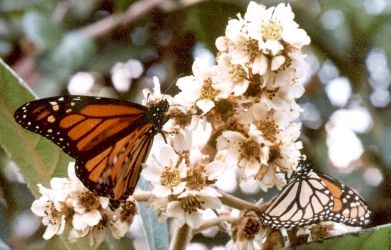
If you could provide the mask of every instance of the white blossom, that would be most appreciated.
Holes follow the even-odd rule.
[[[202,212],[206,209],[217,209],[221,207],[221,201],[217,198],[221,196],[215,189],[210,187],[206,187],[200,191],[186,191],[179,195],[177,201],[173,201],[168,203],[167,210],[167,217],[174,217],[174,223],[179,227],[186,223],[186,224],[192,228],[198,228],[202,223]]]
[[[248,68],[240,64],[232,64],[231,58],[228,54],[222,53],[218,58],[218,63],[216,68],[215,77],[216,84],[214,85],[216,89],[218,89],[221,93],[225,93],[224,96],[228,96],[232,93],[235,96],[239,96],[243,94],[247,89],[249,85]]]
[[[244,172],[247,177],[254,176],[257,174],[261,166],[267,164],[269,156],[269,148],[265,144],[265,140],[261,136],[262,132],[258,130],[254,124],[251,124],[247,136],[241,133],[236,131],[225,131],[221,136],[222,138],[218,139],[217,144],[217,148],[220,154],[220,157],[224,158],[226,163],[236,163]]]
[[[177,155],[173,148],[167,145],[165,145],[160,148],[159,152],[152,152],[152,156],[149,162],[143,170],[142,175],[146,180],[150,181],[153,186],[152,193],[156,196],[160,197],[164,196],[168,196],[172,194],[177,194],[181,193],[184,189],[186,185],[186,181],[183,181],[186,176],[186,166],[184,160]]]
[[[65,216],[62,210],[58,210],[55,206],[53,201],[48,198],[50,197],[45,196],[41,196],[39,199],[34,201],[31,207],[32,212],[38,216],[42,218],[42,224],[47,227],[43,236],[44,239],[47,240],[51,238],[55,235],[59,235],[63,233],[65,226]]]
[[[248,31],[249,37],[258,41],[258,46],[263,53],[275,56],[284,49],[283,41],[295,48],[299,48],[310,43],[310,39],[304,30],[299,28],[298,24],[294,20],[294,15],[289,4],[286,5],[281,3],[276,7],[271,7],[267,9],[265,7],[254,2],[250,2],[245,15],[244,18],[248,23]]]
[[[192,107],[195,105],[203,111],[204,114],[211,110],[214,106],[214,101],[220,98],[227,97],[215,87],[215,83],[214,74],[215,66],[211,66],[206,62],[202,59],[196,59],[193,64],[192,70],[194,75],[190,76],[180,77],[175,85],[182,91],[174,97],[176,103],[180,103],[186,107]]]

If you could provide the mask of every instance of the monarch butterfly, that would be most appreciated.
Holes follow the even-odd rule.
[[[282,228],[289,228],[313,224],[322,221],[333,221],[342,223],[352,226],[363,226],[369,223],[371,213],[365,201],[357,194],[345,185],[326,175],[315,173],[307,162],[300,161],[298,171],[291,175],[286,186],[284,187],[264,213],[260,215],[261,220],[264,225],[277,229]]]
[[[146,159],[152,145],[153,138],[158,132],[164,136],[162,128],[169,118],[167,114],[170,105],[166,99],[144,106],[116,99],[82,96],[59,96],[27,102],[15,111],[14,116],[16,122],[26,129],[50,139],[76,160],[76,174],[88,189],[101,196],[110,197],[112,206],[116,207],[133,192],[139,178],[142,164]]]

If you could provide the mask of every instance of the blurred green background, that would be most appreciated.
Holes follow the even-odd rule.
[[[205,1],[199,0],[142,0],[136,1],[82,0],[0,0],[0,57],[16,71],[41,98],[62,94],[89,94],[110,96],[137,102],[141,88],[152,86],[151,77],[158,76],[163,85],[163,90],[174,95],[177,90],[174,84],[178,77],[191,74],[191,66],[195,57],[205,57],[212,61],[216,50],[214,44],[215,39],[223,34],[228,20],[245,11],[248,1],[240,0]],[[337,178],[360,193],[367,201],[374,214],[372,226],[391,222],[391,132],[390,91],[391,77],[389,61],[391,57],[391,2],[387,0],[338,0],[332,1],[300,0],[290,2],[296,16],[296,20],[312,39],[311,45],[304,49],[309,67],[305,78],[300,80],[305,86],[306,92],[299,102],[304,111],[302,115],[303,129],[301,140],[306,144],[304,150],[316,169]],[[9,159],[4,151],[0,149],[0,239],[13,249],[41,248],[43,229],[38,218],[32,215],[29,208],[34,198],[27,188],[14,163]],[[126,64],[129,59],[138,59],[144,68],[141,76],[129,76],[140,66],[130,62]],[[224,245],[228,237],[207,241],[211,245]],[[262,1],[266,6],[276,5],[281,1]],[[264,194],[258,192],[247,196],[252,199],[259,198]],[[193,241],[205,242],[205,236],[197,235]],[[141,236],[136,233],[129,237],[137,240]]]

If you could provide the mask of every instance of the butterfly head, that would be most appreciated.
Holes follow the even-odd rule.
[[[149,103],[147,107],[146,114],[146,120],[154,125],[154,127],[156,131],[154,132],[158,132],[161,131],[164,124],[168,121],[168,117],[167,113],[169,109],[170,106],[168,101],[163,99],[158,102]]]
[[[294,171],[290,177],[292,179],[294,179],[304,177],[308,175],[308,174],[312,169],[310,165],[306,159],[302,157],[299,161],[298,164],[297,170],[295,172]]]

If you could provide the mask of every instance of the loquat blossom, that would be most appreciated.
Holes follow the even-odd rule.
[[[249,85],[249,75],[247,67],[239,64],[233,64],[229,55],[230,54],[223,53],[218,56],[217,63],[218,63],[215,69],[215,78],[216,84],[213,86],[217,89],[222,93],[226,93],[225,96],[231,95],[231,93],[235,96],[239,96],[243,94],[247,89]]]
[[[98,246],[106,237],[107,231],[111,231],[114,238],[120,238],[124,236],[132,222],[133,217],[136,212],[136,207],[134,201],[130,198],[126,201],[121,203],[119,207],[113,210],[109,206],[109,198],[97,196],[87,189],[76,176],[75,171],[75,165],[72,161],[68,167],[68,178],[52,178],[50,182],[50,189],[38,184],[39,190],[42,195],[40,198],[33,202],[31,209],[33,213],[41,217],[43,225],[47,226],[46,230],[43,236],[44,239],[49,239],[55,235],[59,235],[63,233],[66,226],[70,227],[68,239],[73,242],[80,238],[88,236],[90,239],[90,246]]]
[[[63,233],[66,224],[65,217],[66,219],[65,212],[66,214],[65,208],[58,210],[55,205],[53,200],[49,197],[43,194],[39,199],[34,201],[31,207],[32,212],[38,216],[42,218],[42,224],[47,227],[43,236],[44,239],[47,240],[51,238],[55,235],[59,235]]]
[[[197,150],[193,150],[190,152],[179,155],[170,147],[166,145],[160,148],[160,154],[156,156],[152,155],[153,163],[148,164],[142,174],[146,179],[150,181],[153,187],[152,192],[156,197],[151,199],[154,200],[152,208],[158,211],[162,218],[167,218],[172,217],[179,227],[185,223],[194,228],[199,227],[202,222],[202,213],[207,209],[219,208],[222,202],[217,198],[221,196],[211,185],[224,169],[223,163],[219,161],[208,162],[207,156],[203,155]]]
[[[220,137],[217,141],[217,149],[220,153],[219,157],[222,157],[228,163],[237,163],[238,167],[242,169],[244,173],[247,177],[254,176],[257,174],[262,165],[266,165],[268,161],[269,157],[269,153],[270,149],[266,146],[265,141],[263,137],[261,137],[262,132],[258,130],[254,124],[251,124],[248,132],[245,134],[235,131],[224,131]]]
[[[109,204],[109,199],[106,197],[101,197],[97,196],[87,189],[80,181],[76,176],[74,167],[68,167],[68,173],[71,184],[71,189],[69,195],[70,199],[72,203],[72,207],[75,212],[73,216],[72,223],[73,227],[77,230],[83,230],[89,226],[94,226],[98,224],[102,219],[102,215],[99,210],[100,208],[107,209]]]
[[[222,196],[213,188],[209,187],[206,187],[199,191],[193,190],[186,191],[180,194],[175,201],[169,202],[167,208],[167,217],[171,217],[174,219],[174,223],[179,227],[180,227],[186,223],[189,227],[194,228],[198,228],[202,223],[202,213],[207,209],[216,209],[220,208],[222,204],[218,197]]]
[[[159,219],[172,221],[178,228],[186,224],[193,229],[197,229],[205,222],[206,214],[212,211],[216,217],[224,214],[222,206],[222,192],[215,187],[215,182],[224,182],[223,172],[228,168],[238,174],[239,186],[249,180],[265,191],[273,187],[281,188],[287,183],[281,172],[289,174],[295,170],[300,157],[302,145],[299,139],[301,124],[298,119],[302,111],[296,101],[304,92],[304,87],[299,80],[306,68],[303,56],[300,51],[302,46],[309,44],[310,39],[294,20],[294,15],[288,3],[269,8],[251,1],[245,14],[229,21],[224,36],[218,38],[215,44],[219,51],[215,66],[197,58],[192,65],[192,75],[179,78],[176,84],[180,91],[174,96],[166,95],[161,92],[158,78],[153,78],[153,90],[143,89],[143,106],[165,100],[169,102],[168,120],[163,127],[163,136],[159,134],[154,137],[154,142],[141,174],[151,185],[148,200],[149,207],[157,213]],[[53,178],[49,188],[38,186],[42,196],[32,204],[32,211],[42,218],[42,222],[47,228],[43,238],[48,239],[57,234],[62,234],[66,225],[70,227],[69,240],[74,242],[83,237],[89,237],[91,246],[97,246],[105,239],[109,231],[114,239],[124,237],[137,210],[135,202],[131,197],[115,209],[109,208],[109,198],[97,196],[86,188],[76,176],[73,162],[68,169],[69,178]],[[232,238],[227,245],[227,249],[259,249],[265,236],[265,230],[261,225],[259,218],[253,211],[244,210],[237,222],[229,222],[232,226]],[[137,77],[126,71],[122,63],[113,68],[112,76],[118,90],[126,90],[130,85],[131,78]],[[236,181],[231,185],[238,185]]]
[[[317,224],[306,226],[299,228],[296,234],[298,236],[300,236],[305,235],[307,239],[308,242],[322,240],[326,238],[343,234],[349,233],[353,233],[358,231],[362,228],[358,227],[353,227],[345,225],[341,223],[338,223],[329,221],[325,221],[318,224]]]
[[[206,62],[201,59],[196,59],[193,64],[192,68],[193,74],[192,76],[187,76],[179,78],[176,83],[177,87],[182,91],[174,97],[176,103],[180,103],[182,105],[186,107],[193,107],[195,103],[195,105],[202,110],[203,113],[206,113],[210,110],[215,106],[214,101],[222,98],[226,97],[226,93],[224,93],[218,90],[215,85],[214,73],[215,66],[211,66]]]
[[[262,227],[259,219],[255,212],[251,211],[243,210],[237,222],[233,224],[232,233],[232,238],[226,245],[226,249],[233,250],[244,250],[248,249],[252,250],[261,249],[262,244],[262,240],[265,235],[265,231]]]
[[[289,4],[281,3],[275,7],[266,8],[263,6],[254,2],[250,2],[248,6],[246,14],[245,13],[244,18],[248,23],[248,27],[247,29],[249,37],[256,40],[261,51],[266,54],[275,55],[279,54],[284,48],[284,43],[297,49],[301,48],[301,47],[310,43],[310,39],[304,30],[299,28],[299,25],[294,20],[294,14]]]
[[[143,89],[143,95],[142,104],[146,106],[150,103],[152,103],[159,102],[163,100],[167,100],[170,103],[172,103],[172,99],[173,99],[170,95],[166,95],[161,93],[161,88],[159,79],[157,77],[153,77],[153,87],[152,91],[148,89]]]
[[[165,145],[160,148],[159,152],[152,152],[152,156],[149,165],[148,162],[142,172],[142,176],[147,180],[150,181],[153,187],[152,192],[155,196],[161,197],[168,196],[172,194],[176,195],[180,193],[185,190],[186,183],[185,179],[187,170],[186,167],[185,160],[176,153],[173,148],[167,145]]]

